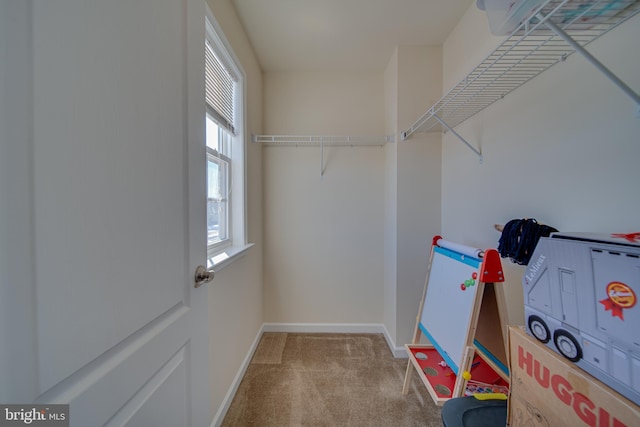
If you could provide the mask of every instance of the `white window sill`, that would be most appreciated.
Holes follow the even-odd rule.
[[[217,253],[208,259],[208,268],[212,268],[216,272],[231,264],[234,261],[240,258],[245,255],[249,248],[255,245],[253,243],[249,243],[242,246],[231,246],[224,249],[221,252]]]

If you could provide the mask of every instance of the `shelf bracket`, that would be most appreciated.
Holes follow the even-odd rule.
[[[635,102],[636,106],[636,115],[640,108],[640,95],[638,94],[612,72],[581,45],[557,25],[541,13],[539,13],[535,16],[559,37],[565,41],[569,45],[577,52],[581,54],[585,59],[593,65]]]
[[[480,150],[477,149],[473,146],[464,138],[448,125],[444,120],[440,118],[437,114],[433,113],[432,116],[444,127],[454,135],[461,141],[478,156],[480,164],[484,160]]]
[[[377,136],[363,135],[349,135],[345,136],[337,135],[261,135],[251,134],[251,141],[254,143],[264,143],[265,145],[288,146],[304,146],[308,147],[313,146],[320,146],[320,177],[323,178],[325,170],[324,157],[325,146],[330,147],[338,147],[343,146],[347,147],[364,146],[383,146],[387,143],[394,143],[396,138],[392,135]]]

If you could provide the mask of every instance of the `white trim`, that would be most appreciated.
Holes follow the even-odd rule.
[[[384,333],[384,326],[381,324],[361,324],[349,323],[345,324],[331,323],[264,323],[263,328],[264,332],[279,332],[302,333]]]
[[[248,133],[246,129],[247,125],[247,95],[246,82],[247,76],[241,63],[232,48],[209,6],[205,2],[206,20],[206,34],[220,60],[237,81],[236,94],[236,114],[235,121],[237,125],[236,134],[232,137],[231,170],[231,194],[229,198],[229,233],[231,248],[227,247],[226,251],[242,253],[253,244],[248,242],[247,193],[247,146],[246,142]],[[216,263],[213,267],[218,270],[224,267],[238,257],[229,255],[222,264]],[[224,255],[225,250],[220,250],[216,255]]]
[[[250,347],[248,352],[232,382],[230,387],[212,421],[209,427],[219,427],[222,423],[244,376],[264,331],[264,324],[263,324]]]
[[[302,333],[382,333],[392,354],[396,358],[408,358],[406,350],[404,346],[397,347],[384,324],[366,324],[348,323],[344,324],[332,323],[263,323],[263,332],[279,332]]]
[[[408,359],[408,354],[405,347],[403,346],[398,347],[395,343],[388,331],[386,325],[382,325],[383,329],[383,334],[390,350],[395,358],[404,358]]]
[[[213,268],[214,271],[217,272],[221,270],[230,264],[237,259],[245,255],[249,248],[255,245],[252,243],[250,243],[242,246],[225,246],[213,255],[208,257],[208,261],[207,262],[208,268]]]
[[[263,332],[279,332],[302,333],[382,333],[390,351],[395,358],[408,358],[405,346],[397,347],[384,324],[363,324],[349,323],[345,324],[329,323],[263,323]]]

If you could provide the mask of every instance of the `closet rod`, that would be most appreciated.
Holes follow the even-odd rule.
[[[362,146],[382,146],[387,143],[396,141],[393,136],[348,136],[326,135],[322,136],[316,135],[252,135],[252,142],[257,143],[262,143],[266,145],[285,146],[320,146],[320,174],[321,180],[324,175],[325,166],[324,163],[324,150],[325,146],[330,146],[334,147],[343,146],[347,147]]]
[[[252,135],[252,141],[255,143],[262,143],[268,145],[283,145],[306,146],[381,146],[387,143],[395,142],[394,136],[384,135],[305,135]]]

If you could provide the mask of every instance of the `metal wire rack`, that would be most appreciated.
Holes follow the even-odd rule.
[[[408,129],[400,134],[403,140],[415,132],[440,132],[449,129],[482,159],[481,153],[452,129],[458,125],[560,61],[577,50],[617,85],[640,106],[640,96],[627,86],[582,47],[594,40],[633,16],[640,11],[640,0],[602,0],[596,1],[574,0],[547,0],[533,10],[525,21],[461,81],[426,112]]]
[[[329,147],[332,146],[381,146],[389,142],[394,142],[394,136],[366,136],[362,135],[354,136],[324,135],[253,135],[252,139],[254,143],[262,143],[266,145],[323,146]]]
[[[255,143],[261,143],[268,146],[297,146],[320,147],[320,176],[323,177],[325,169],[324,158],[324,147],[331,147],[378,146],[382,146],[387,143],[396,141],[393,136],[361,136],[314,135],[252,135],[252,141]]]

